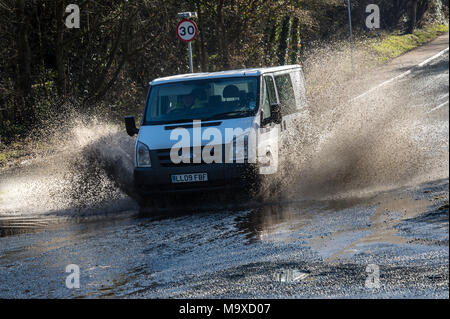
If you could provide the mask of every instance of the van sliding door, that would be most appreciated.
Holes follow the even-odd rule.
[[[273,174],[277,172],[278,168],[278,142],[280,135],[280,126],[270,121],[271,112],[270,111],[270,106],[279,103],[278,96],[276,91],[274,79],[272,75],[267,75],[263,77],[263,87],[261,109],[262,114],[261,118],[260,129],[257,153],[258,151],[258,161],[260,165],[260,174]]]

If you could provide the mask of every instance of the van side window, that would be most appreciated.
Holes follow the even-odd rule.
[[[298,111],[307,106],[306,93],[305,83],[303,73],[301,69],[299,69],[292,73],[291,74],[291,78],[293,85],[297,107]]]
[[[277,102],[275,88],[274,82],[272,77],[270,76],[265,76],[264,79],[264,98],[263,103],[264,119],[270,117],[271,113],[270,109],[270,105],[278,103]]]
[[[284,74],[275,76],[275,81],[279,96],[281,108],[282,115],[288,115],[296,112],[296,104],[294,91],[291,79],[290,74]]]

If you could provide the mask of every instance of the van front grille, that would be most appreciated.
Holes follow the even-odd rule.
[[[171,149],[161,149],[157,150],[157,156],[160,166],[167,167],[178,167],[187,166],[204,165],[209,163],[204,162],[203,156],[200,163],[194,162],[194,155],[199,157],[203,150],[203,146],[200,151],[199,149],[195,148],[195,153],[192,146],[189,150],[189,158],[185,160],[178,164],[175,163],[171,160],[170,155]],[[225,160],[225,146],[221,145],[222,149],[222,164]],[[214,152],[215,148],[212,148],[211,152],[211,156],[214,156]],[[181,157],[181,149],[179,154]]]

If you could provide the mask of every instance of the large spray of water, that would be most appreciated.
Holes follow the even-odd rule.
[[[422,109],[412,107],[420,94],[411,94],[414,89],[409,82],[396,83],[365,98],[349,103],[350,99],[360,93],[363,86],[370,86],[370,76],[363,76],[371,59],[360,52],[356,54],[358,75],[352,80],[348,73],[347,52],[321,48],[305,64],[310,103],[297,123],[297,129],[288,137],[286,146],[288,150],[281,160],[280,174],[265,184],[263,198],[271,200],[275,197],[290,200],[358,196],[403,185],[448,177],[448,121],[438,124],[428,118]],[[133,185],[133,155],[134,139],[127,136],[122,126],[103,122],[95,119],[84,120],[81,115],[71,115],[50,134],[41,134],[51,150],[38,155],[30,164],[0,172],[0,214],[66,213],[71,214],[95,210],[105,211],[109,205],[112,210],[135,208],[132,198],[137,198]]]
[[[101,208],[102,212],[109,209],[125,209],[134,207],[127,194],[133,196],[132,183],[134,141],[125,134],[120,126],[112,124],[100,122],[95,119],[82,120],[82,116],[72,115],[68,122],[60,123],[60,130],[53,131],[52,137],[39,131],[40,136],[45,136],[47,147],[42,151],[37,153],[29,163],[1,173],[0,188],[0,214],[31,214],[44,213],[63,214],[86,213]]]
[[[426,70],[418,71],[409,79],[393,83],[359,99],[351,101],[355,97],[378,83],[373,80],[376,70],[366,70],[371,58],[356,50],[356,69],[361,71],[353,77],[347,73],[351,68],[345,61],[349,60],[346,51],[328,50],[321,48],[307,62],[305,67],[308,84],[310,105],[297,124],[297,130],[288,137],[289,150],[282,159],[281,171],[276,182],[281,188],[283,197],[289,199],[320,199],[337,197],[360,196],[399,187],[439,179],[448,178],[449,167],[448,162],[448,121],[440,121],[430,117],[424,105],[434,96],[448,92],[448,58],[446,65],[432,65],[427,68],[433,71],[446,68],[447,84],[442,87],[435,85],[434,78],[427,75]]]

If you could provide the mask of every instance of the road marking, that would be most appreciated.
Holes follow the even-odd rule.
[[[438,58],[450,50],[447,47],[446,49],[431,57],[422,62],[416,66],[405,72],[391,79],[381,83],[378,85],[365,92],[354,98],[349,101],[350,103],[363,97],[384,86],[397,80],[405,77],[410,74],[417,68],[418,68],[422,67],[434,60]]]
[[[409,70],[397,76],[378,85],[374,87],[362,94],[350,100],[350,102],[352,102],[361,98],[384,86],[388,84],[404,77],[412,73],[412,70]]]
[[[409,106],[411,108],[415,108],[422,107],[426,108],[433,105],[434,104],[427,103],[429,104],[417,104]]]
[[[438,97],[438,101],[442,100],[450,96],[449,95],[448,93],[444,95],[439,98]]]
[[[444,54],[449,51],[449,48],[446,48],[446,49],[433,56],[419,64],[418,67],[422,67],[435,59],[438,58]]]
[[[443,103],[434,108],[427,112],[427,114],[428,114],[439,109],[444,106],[450,103],[448,102],[450,101],[447,101]]]

